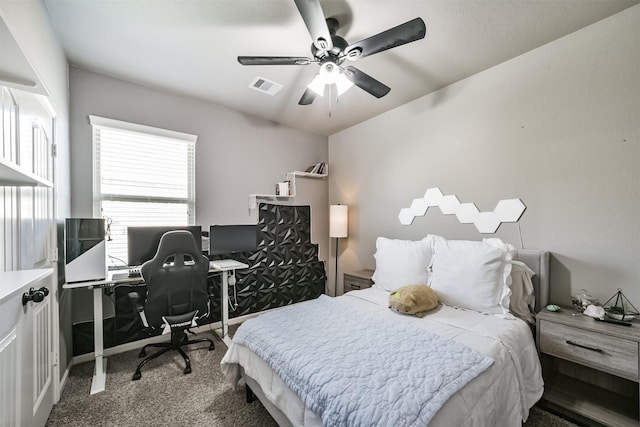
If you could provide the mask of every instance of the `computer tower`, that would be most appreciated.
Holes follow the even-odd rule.
[[[67,283],[107,279],[107,263],[105,229],[105,220],[93,218],[67,218],[65,224],[65,279]]]

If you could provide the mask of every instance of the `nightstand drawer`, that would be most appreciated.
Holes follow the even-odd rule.
[[[373,283],[370,278],[373,271],[367,270],[361,270],[352,274],[346,273],[343,275],[344,293],[354,290],[358,290],[367,288],[371,287]]]
[[[544,320],[540,320],[540,328],[539,343],[541,352],[614,374],[638,382],[638,342],[606,335],[592,330],[590,331]]]

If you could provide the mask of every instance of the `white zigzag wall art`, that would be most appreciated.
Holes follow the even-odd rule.
[[[474,203],[461,203],[455,195],[444,195],[438,187],[426,189],[424,197],[413,199],[410,207],[401,209],[398,216],[399,221],[403,225],[411,225],[416,216],[424,216],[430,207],[439,207],[441,211],[444,215],[455,215],[461,224],[474,224],[479,233],[486,234],[494,234],[503,222],[517,222],[525,211],[526,207],[520,199],[510,199],[500,200],[493,211],[485,212],[480,212]]]

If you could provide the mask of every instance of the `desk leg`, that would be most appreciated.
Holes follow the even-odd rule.
[[[228,302],[228,271],[222,271],[222,293],[221,291],[222,298],[221,304],[222,310],[222,317],[221,321],[222,325],[222,339],[229,348],[231,340],[228,334],[229,307]]]
[[[94,332],[94,343],[95,365],[90,394],[93,394],[101,392],[105,390],[106,378],[106,371],[107,359],[103,355],[104,348],[103,339],[103,320],[102,297],[102,288],[94,286],[93,291]]]

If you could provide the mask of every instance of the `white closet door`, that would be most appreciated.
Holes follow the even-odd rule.
[[[52,346],[51,311],[51,297],[47,295],[42,302],[36,303],[32,301],[23,306],[22,295],[31,288],[39,289],[43,286],[49,287],[53,277],[50,273],[46,278],[30,282],[19,290],[0,300],[0,379],[0,396],[0,426],[16,427],[21,426],[44,426],[53,405]],[[25,277],[31,272],[19,272],[14,276],[4,276],[10,279]]]

